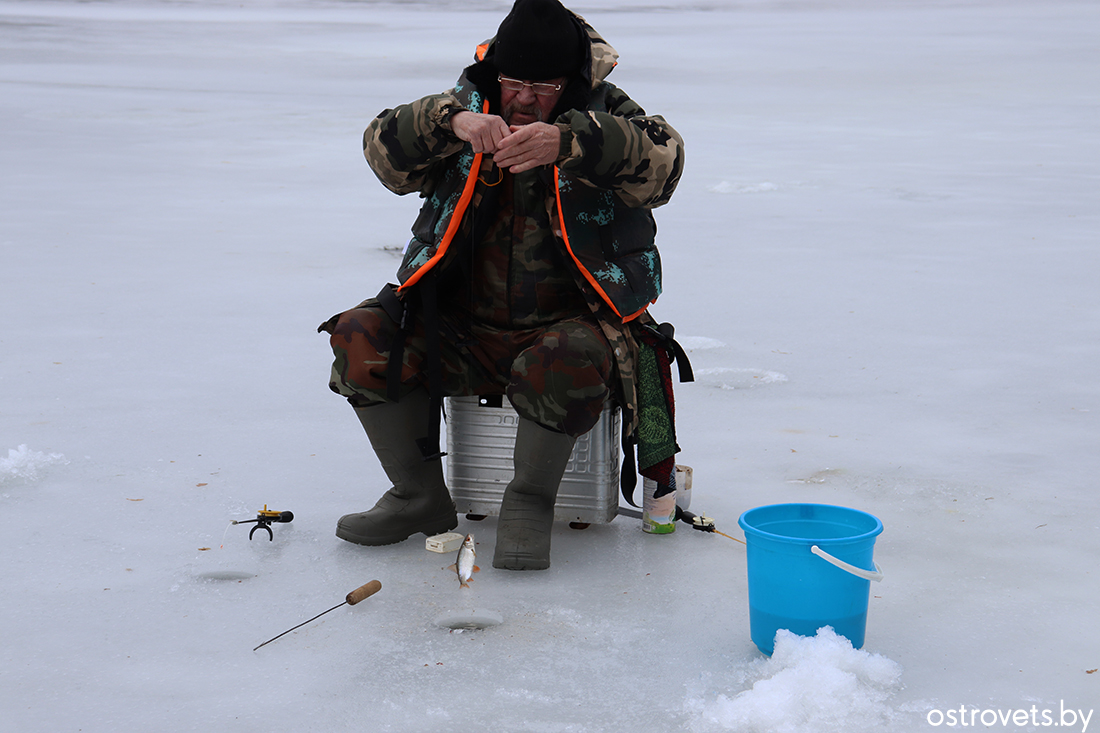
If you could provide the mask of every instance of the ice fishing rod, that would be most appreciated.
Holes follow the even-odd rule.
[[[244,520],[231,520],[231,525],[237,525],[255,522],[256,526],[251,529],[249,533],[249,539],[251,540],[254,533],[259,529],[265,529],[269,535],[269,541],[273,541],[273,532],[270,525],[274,522],[279,523],[288,523],[292,521],[294,517],[293,513],[289,511],[279,512],[267,509],[267,505],[265,503],[263,510],[258,511],[256,519]]]
[[[715,522],[712,518],[701,515],[696,515],[677,506],[676,509],[676,518],[691,525],[693,529],[705,532],[718,534],[745,545],[746,542],[737,538],[717,530]]]
[[[255,651],[262,647],[291,632],[344,605],[354,605],[364,600],[377,592],[381,589],[381,583],[377,580],[372,580],[347,594],[345,601],[301,623],[266,641],[254,648]]]

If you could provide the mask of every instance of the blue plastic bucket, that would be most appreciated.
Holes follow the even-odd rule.
[[[882,573],[873,561],[874,539],[884,530],[881,521],[868,513],[844,507],[814,504],[778,504],[751,509],[740,516],[739,522],[746,539],[751,638],[761,651],[770,656],[773,652],[776,630],[787,629],[802,636],[814,636],[820,627],[831,626],[836,633],[849,639],[857,650],[864,644],[870,583],[881,579]]]

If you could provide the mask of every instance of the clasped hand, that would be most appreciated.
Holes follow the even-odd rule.
[[[499,167],[514,173],[520,173],[542,165],[552,164],[557,160],[561,142],[561,132],[556,126],[542,122],[536,122],[526,125],[508,125],[500,116],[466,111],[455,113],[451,120],[451,127],[456,136],[472,145],[474,152],[491,154]]]

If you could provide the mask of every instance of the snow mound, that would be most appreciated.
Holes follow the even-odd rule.
[[[784,629],[778,632],[773,657],[753,663],[745,677],[753,686],[731,698],[721,694],[712,702],[688,699],[694,718],[693,731],[735,730],[747,733],[850,733],[857,731],[889,730],[904,717],[887,702],[900,687],[901,665],[883,656],[853,649],[849,640],[836,634],[830,627],[823,627],[815,637],[800,637]]]
[[[725,181],[719,183],[709,187],[710,192],[721,194],[736,194],[759,193],[770,192],[779,190],[779,185],[768,182],[763,182],[751,184],[736,184]]]
[[[694,372],[698,380],[707,383],[716,383],[723,389],[741,389],[752,388],[764,384],[778,384],[788,382],[788,376],[774,371],[752,368],[710,367],[697,369]]]
[[[683,336],[676,339],[684,349],[692,351],[697,350],[701,350],[718,349],[724,347],[725,343],[717,339],[701,336]]]
[[[33,481],[37,479],[39,469],[49,465],[58,464],[65,464],[69,461],[61,454],[46,454],[36,451],[29,450],[27,445],[23,444],[16,449],[9,449],[7,458],[0,458],[0,484],[10,481],[19,480]]]

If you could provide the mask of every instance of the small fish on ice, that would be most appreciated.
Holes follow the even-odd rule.
[[[475,541],[472,534],[467,534],[460,549],[455,563],[448,567],[447,570],[451,570],[456,572],[462,588],[469,588],[468,581],[472,578],[472,574],[481,570],[475,563],[476,557]]]

